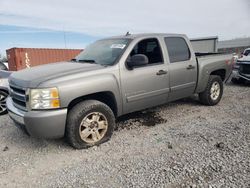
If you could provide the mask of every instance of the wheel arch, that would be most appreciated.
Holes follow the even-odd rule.
[[[115,97],[115,96],[112,92],[108,91],[103,91],[105,92],[99,92],[86,95],[78,97],[74,99],[69,103],[68,107],[68,111],[74,107],[77,103],[87,100],[96,100],[102,102],[110,107],[113,112],[116,118],[118,115],[118,110],[117,103]]]
[[[210,73],[210,75],[214,75],[221,76],[219,77],[223,80],[221,81],[225,81],[226,75],[226,70],[224,69],[217,69],[219,70],[215,70]]]

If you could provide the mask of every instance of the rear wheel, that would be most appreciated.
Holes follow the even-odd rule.
[[[111,109],[105,104],[101,102],[94,100],[88,100],[77,104],[70,110],[68,115],[66,129],[66,137],[70,145],[77,149],[81,149],[86,148],[103,143],[109,140],[114,130],[115,124],[115,118],[113,113]]]
[[[6,100],[8,96],[8,93],[4,91],[1,91],[0,89],[0,115],[6,114],[7,113]]]
[[[212,106],[218,104],[220,102],[223,92],[223,83],[220,77],[215,75],[211,75],[209,78],[207,86],[204,92],[200,93],[199,96],[201,102],[206,105]]]

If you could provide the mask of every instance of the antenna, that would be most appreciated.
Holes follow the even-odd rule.
[[[128,31],[125,36],[127,36],[131,35],[129,31]]]

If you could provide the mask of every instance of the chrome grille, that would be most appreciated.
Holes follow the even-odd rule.
[[[243,64],[242,66],[241,64],[240,71],[241,73],[246,74],[250,74],[250,65],[247,65]]]
[[[26,104],[27,100],[26,93],[25,89],[21,89],[11,85],[10,88],[10,96],[12,99],[13,103],[15,107],[22,110],[27,111],[27,107]]]

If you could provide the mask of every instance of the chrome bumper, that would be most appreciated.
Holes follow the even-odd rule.
[[[242,78],[246,80],[250,81],[250,75],[248,75],[240,74],[238,70],[233,70],[232,73],[232,77],[237,79]]]

